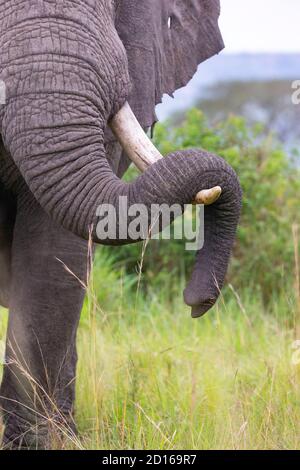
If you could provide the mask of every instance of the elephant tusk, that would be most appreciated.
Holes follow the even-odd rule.
[[[163,157],[144,131],[133,112],[127,101],[117,114],[113,117],[109,123],[109,125],[117,139],[129,158],[142,173],[153,164],[163,158]],[[200,191],[195,197],[193,203],[208,205],[213,204],[220,196],[222,192],[222,188],[218,186],[210,189]]]
[[[113,132],[127,155],[140,171],[143,172],[147,170],[147,168],[159,160],[163,158],[163,157],[144,131],[127,102],[126,102],[119,112],[113,117],[109,124]]]

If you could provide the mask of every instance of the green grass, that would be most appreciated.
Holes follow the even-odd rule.
[[[229,288],[214,310],[200,320],[192,320],[188,308],[183,305],[180,292],[172,301],[166,299],[163,284],[159,290],[143,293],[143,289],[135,296],[137,276],[123,276],[121,268],[112,270],[113,260],[107,257],[101,265],[98,261],[94,270],[93,287],[84,306],[78,338],[79,358],[76,409],[80,446],[89,449],[300,449],[300,366],[293,365],[292,360],[295,329],[296,308],[292,297],[278,296],[267,312],[258,298],[251,296],[249,292],[237,293]],[[3,313],[0,328],[0,339],[4,338],[6,317]]]

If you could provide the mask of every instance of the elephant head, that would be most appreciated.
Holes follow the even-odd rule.
[[[192,306],[192,316],[200,316],[213,305],[223,284],[236,231],[241,205],[241,191],[236,174],[224,160],[205,151],[193,150],[175,153],[157,161],[133,182],[125,184],[114,171],[120,154],[118,145],[110,145],[114,138],[109,128],[109,123],[126,151],[136,145],[135,138],[141,131],[139,127],[127,133],[126,129],[119,129],[117,116],[128,108],[129,102],[143,129],[151,127],[155,121],[154,109],[164,93],[169,93],[186,84],[195,71],[198,64],[220,50],[223,46],[217,23],[219,14],[219,0],[116,0],[31,0],[16,2],[9,0],[0,3],[0,40],[0,77],[6,85],[7,101],[1,112],[1,134],[9,156],[6,172],[0,177],[10,183],[20,175],[45,211],[55,220],[69,230],[86,240],[90,235],[94,242],[103,243],[97,234],[97,208],[105,203],[117,207],[119,198],[127,196],[129,206],[140,202],[148,207],[152,204],[188,204],[203,190],[220,186],[223,190],[220,198],[205,210],[205,247],[197,253],[195,268],[185,294],[186,303]],[[134,151],[141,155],[146,154],[149,143],[145,136]],[[116,245],[133,241],[117,239],[108,241]],[[123,153],[121,162],[124,171],[129,157]]]

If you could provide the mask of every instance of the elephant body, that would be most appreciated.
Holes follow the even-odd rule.
[[[168,156],[151,167],[129,185],[120,179],[128,166],[129,160],[108,127],[108,123],[128,100],[144,130],[156,122],[154,109],[164,93],[171,93],[188,82],[199,63],[218,52],[223,46],[218,26],[219,0],[171,0],[4,0],[0,6],[0,79],[6,84],[7,102],[0,109],[0,258],[5,266],[0,277],[0,300],[10,308],[5,368],[1,389],[1,404],[5,424],[4,443],[9,447],[46,448],[49,444],[49,415],[66,424],[74,431],[73,413],[76,366],[76,333],[85,292],[78,278],[86,282],[89,262],[88,241],[90,235],[94,243],[105,243],[96,235],[97,208],[106,202],[116,206],[119,196],[127,196],[129,205],[143,203],[148,207],[157,203],[184,205],[191,202],[197,191],[217,185],[222,185],[222,197],[205,214],[206,244],[197,254],[195,268],[184,298],[193,309],[194,316],[202,315],[213,305],[223,284],[240,212],[241,192],[235,172],[220,158],[203,151],[193,150]],[[104,241],[116,245],[135,241],[129,239]]]

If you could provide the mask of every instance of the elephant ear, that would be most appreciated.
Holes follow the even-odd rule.
[[[130,99],[130,104],[141,124],[145,128],[151,127],[156,120],[155,105],[160,103],[164,93],[172,95],[175,90],[187,84],[196,71],[199,64],[222,50],[224,46],[218,24],[220,12],[220,0],[116,0],[116,27],[119,35],[127,51],[129,66],[133,87]]]

